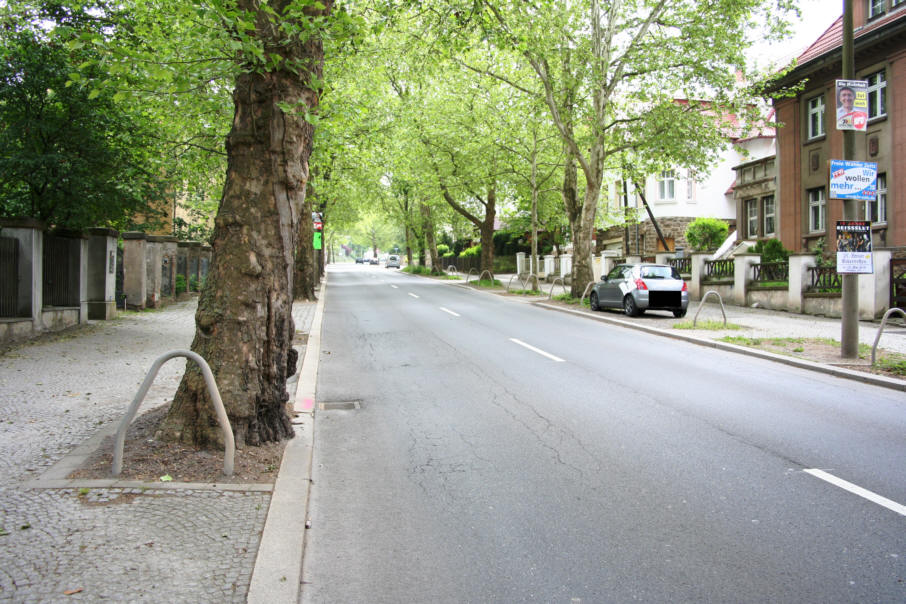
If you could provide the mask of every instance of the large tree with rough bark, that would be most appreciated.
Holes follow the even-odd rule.
[[[254,50],[237,79],[233,95],[235,112],[227,144],[228,164],[224,191],[215,221],[212,262],[196,315],[196,335],[191,348],[211,364],[228,409],[228,414],[238,446],[259,444],[292,436],[293,432],[287,410],[286,379],[295,372],[296,356],[292,346],[294,327],[292,317],[294,252],[297,242],[297,225],[302,216],[309,173],[308,160],[312,149],[313,127],[306,115],[316,111],[323,65],[323,28],[333,3],[329,0],[316,2],[239,0],[235,6],[234,35],[248,41],[243,51]],[[204,446],[218,445],[220,437],[210,399],[200,370],[189,365],[161,430],[162,437]]]

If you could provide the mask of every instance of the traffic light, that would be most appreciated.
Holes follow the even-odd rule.
[[[321,250],[323,246],[323,226],[322,215],[318,212],[312,212],[312,217],[314,229],[313,238],[313,249],[317,250]]]

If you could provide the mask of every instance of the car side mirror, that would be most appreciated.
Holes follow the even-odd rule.
[[[608,281],[608,279],[607,275],[602,275],[600,279],[602,281]]]

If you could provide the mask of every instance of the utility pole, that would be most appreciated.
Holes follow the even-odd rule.
[[[858,354],[858,274],[845,273],[842,278],[841,356],[847,359],[857,358]],[[842,80],[851,80],[855,79],[853,29],[853,0],[843,0],[843,10]],[[843,160],[856,160],[855,136],[856,132],[852,130],[843,130]],[[858,220],[859,201],[855,199],[843,199],[843,220]],[[831,226],[826,224],[827,240],[834,241],[835,237],[830,236]]]

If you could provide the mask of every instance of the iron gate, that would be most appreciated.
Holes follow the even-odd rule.
[[[19,248],[17,238],[0,237],[0,285],[0,317],[10,318],[17,316],[18,294],[18,266]]]

